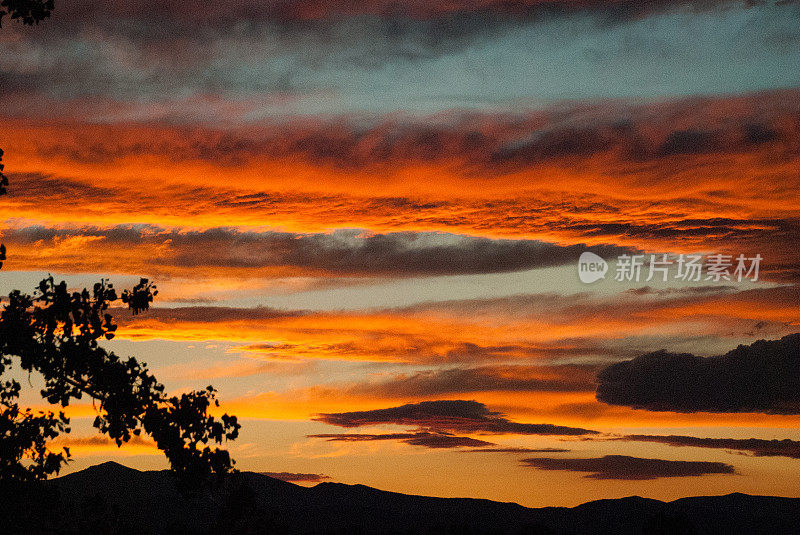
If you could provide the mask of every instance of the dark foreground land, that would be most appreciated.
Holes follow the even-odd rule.
[[[669,503],[636,497],[591,502],[572,508],[555,507],[532,509],[515,504],[472,499],[433,498],[386,492],[364,486],[322,483],[308,489],[255,473],[240,473],[237,480],[211,493],[181,494],[169,472],[153,471],[142,472],[110,462],[34,486],[0,488],[0,533],[207,533],[354,534],[381,533],[446,534],[450,533],[575,534],[783,534],[800,533],[800,499],[732,494],[725,496],[683,498]]]

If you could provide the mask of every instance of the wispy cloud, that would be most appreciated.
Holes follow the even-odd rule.
[[[320,438],[335,442],[361,442],[384,441],[399,441],[407,444],[435,449],[492,446],[493,443],[469,437],[459,436],[441,432],[415,432],[413,433],[358,434],[347,433],[335,434],[320,434],[308,435],[309,438]]]

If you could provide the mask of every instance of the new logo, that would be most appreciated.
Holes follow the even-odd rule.
[[[586,251],[580,255],[578,265],[578,273],[580,280],[584,283],[592,283],[604,278],[608,270],[608,264],[603,258],[591,252]]]

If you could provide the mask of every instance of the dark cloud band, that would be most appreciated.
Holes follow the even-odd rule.
[[[785,439],[781,440],[775,439],[770,440],[751,438],[744,439],[724,438],[705,438],[677,435],[626,435],[615,440],[661,443],[672,446],[705,448],[731,450],[747,453],[756,457],[784,457],[796,459],[800,459],[800,441]]]
[[[462,433],[575,436],[598,434],[593,430],[547,424],[535,424],[514,422],[506,418],[500,413],[491,411],[483,404],[476,401],[454,400],[440,400],[408,404],[391,408],[351,412],[318,414],[315,420],[342,427],[353,428],[371,425],[388,424],[415,426],[422,429],[445,433],[449,432]]]
[[[605,480],[649,480],[667,477],[684,477],[699,476],[711,474],[736,474],[733,466],[718,462],[692,461],[682,461],[642,458],[620,455],[608,455],[600,458],[531,458],[522,460],[523,464],[537,469],[579,472],[587,473],[586,478]]]
[[[493,443],[469,437],[457,436],[445,433],[416,432],[410,433],[364,434],[321,434],[309,435],[310,438],[321,438],[333,442],[361,442],[384,441],[400,441],[412,445],[436,449],[493,446]]]
[[[656,411],[697,412],[756,412],[782,414],[800,414],[800,333],[771,341],[760,340],[749,346],[741,346],[723,355],[705,358],[690,354],[676,354],[662,351],[641,356],[629,361],[615,364],[601,371],[598,376],[597,399],[606,403]]]
[[[219,267],[232,269],[293,268],[343,276],[390,277],[499,273],[572,264],[587,247],[583,244],[563,246],[536,240],[493,239],[432,232],[405,232],[378,234],[344,230],[326,234],[305,234],[278,232],[250,232],[227,228],[216,228],[200,231],[167,230],[154,227],[119,226],[105,229],[93,227],[66,229],[38,227],[19,228],[4,232],[4,240],[11,246],[54,246],[58,241],[72,237],[91,238],[85,248],[99,246],[104,251],[109,247],[125,248],[144,247],[149,251],[158,250],[157,254],[150,256],[148,262],[154,269]],[[630,252],[631,248],[608,245],[596,245],[590,249],[607,257]]]

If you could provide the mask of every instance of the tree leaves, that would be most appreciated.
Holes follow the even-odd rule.
[[[0,196],[1,196],[7,193],[7,187],[9,183],[7,177],[3,174],[4,166],[2,162],[2,158],[4,153],[2,149],[0,149]],[[0,243],[0,270],[3,265],[3,263],[6,259],[6,249],[4,245]],[[0,15],[0,22],[2,18],[2,15]]]
[[[10,19],[19,19],[26,25],[33,25],[49,17],[54,7],[54,0],[2,0],[0,3],[0,28],[2,25],[2,20],[5,15],[10,15]]]
[[[29,409],[20,409],[17,403],[12,401],[19,395],[19,384],[15,381],[0,383],[0,448],[0,481],[29,481],[44,478],[59,471],[62,464],[66,463],[70,456],[69,452],[66,448],[60,453],[50,451],[47,447],[47,441],[56,437],[62,432],[69,432],[69,420],[61,411],[57,417],[53,412],[34,412]]]
[[[14,290],[0,313],[0,375],[12,364],[11,356],[17,357],[21,370],[40,373],[46,383],[40,394],[50,403],[67,407],[72,400],[88,396],[100,403],[93,426],[116,441],[118,446],[143,432],[151,436],[170,462],[172,469],[184,479],[202,479],[211,474],[222,474],[232,471],[234,462],[227,451],[214,445],[238,438],[240,426],[236,417],[225,414],[219,418],[209,415],[209,408],[219,406],[214,387],[169,397],[164,394],[165,389],[148,370],[147,365],[133,357],[123,359],[102,347],[97,341],[112,338],[117,327],[108,311],[109,305],[119,299],[113,285],[102,279],[91,290],[69,291],[65,282],[56,283],[52,276],[41,281],[32,296]],[[69,457],[69,453],[55,454],[45,448],[46,441],[67,430],[68,421],[45,415],[36,416],[20,410],[13,401],[19,394],[19,384],[12,380],[0,394],[1,422],[8,430],[0,442],[0,464],[8,469],[0,475],[15,478],[41,478],[57,472]],[[132,289],[123,292],[121,299],[135,315],[147,310],[158,290],[146,278]],[[28,469],[23,468],[22,457],[34,460]],[[15,425],[21,426],[19,431],[13,431]]]
[[[184,481],[232,471],[234,462],[227,451],[213,445],[237,438],[240,426],[235,416],[223,415],[218,419],[208,414],[209,407],[219,405],[212,387],[171,397],[164,395],[165,387],[134,357],[123,359],[99,346],[98,339],[112,340],[117,328],[107,308],[119,299],[113,285],[102,279],[91,291],[69,292],[65,282],[56,283],[52,276],[41,281],[32,296],[14,290],[0,313],[0,376],[11,367],[15,356],[22,371],[40,373],[46,383],[40,394],[51,404],[67,407],[71,400],[88,396],[100,403],[94,426],[121,445],[144,432],[151,436]],[[0,383],[0,481],[43,479],[58,472],[71,456],[67,447],[60,453],[49,451],[46,442],[70,431],[65,413],[37,412],[20,408],[17,402],[22,385],[12,379]],[[5,15],[32,26],[49,17],[54,7],[54,0],[0,0],[0,27]],[[133,289],[123,291],[121,300],[135,314],[146,311],[159,291],[144,277]],[[8,180],[4,173],[3,152],[0,148],[0,196],[7,193]],[[0,243],[0,269],[6,257],[6,247]]]
[[[151,283],[145,278],[141,278],[139,283],[131,290],[124,290],[121,298],[123,303],[127,304],[135,316],[140,312],[148,309],[154,298],[158,293],[155,285]]]
[[[4,150],[0,149],[0,195],[3,195],[7,193],[7,189],[6,188],[9,184],[7,177],[3,174],[4,168],[4,164],[2,163],[2,159],[4,154]]]

